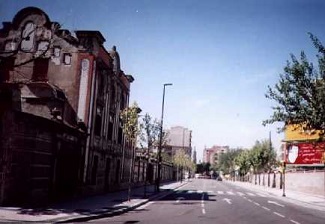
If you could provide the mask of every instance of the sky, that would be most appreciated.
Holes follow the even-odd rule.
[[[192,130],[192,144],[197,150],[198,160],[202,160],[203,149],[216,145],[251,148],[257,140],[267,139],[271,131],[273,147],[279,150],[284,134],[276,131],[282,124],[263,126],[262,121],[269,118],[275,103],[265,98],[268,86],[275,86],[291,53],[298,56],[303,49],[312,62],[316,53],[308,35],[308,31],[317,36],[321,41],[325,39],[325,1],[319,0],[226,0],[185,0],[181,1],[167,0],[162,1],[148,0],[93,0],[89,1],[77,0],[25,0],[18,1],[0,0],[0,21],[11,21],[16,13],[23,8],[29,6],[39,7],[49,15],[50,20],[59,22],[65,30],[99,30],[106,39],[105,46],[108,50],[115,44],[120,55],[122,70],[127,74],[131,74],[135,79],[131,87],[130,103],[136,101],[141,108],[143,114],[148,113],[153,117],[160,119],[164,83],[174,83],[166,87],[164,121],[164,129],[180,125]]]

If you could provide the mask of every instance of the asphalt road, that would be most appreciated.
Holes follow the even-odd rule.
[[[220,224],[227,223],[235,224],[240,223],[260,224],[265,223],[280,224],[284,223],[293,224],[310,224],[314,223],[325,224],[325,212],[311,209],[280,200],[265,193],[256,192],[228,184],[220,181],[204,179],[195,179],[188,184],[169,195],[156,201],[152,201],[130,212],[121,215],[103,219],[94,220],[90,222],[128,224],[126,223],[141,223],[160,224],[164,223],[177,224],[187,224],[196,223],[201,224],[216,223]]]

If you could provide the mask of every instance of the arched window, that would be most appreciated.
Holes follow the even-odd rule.
[[[24,27],[22,33],[21,50],[24,51],[31,52],[34,50],[34,46],[35,32],[36,26],[35,24],[31,22],[27,22]]]

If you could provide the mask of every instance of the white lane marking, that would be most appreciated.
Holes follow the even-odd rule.
[[[231,191],[227,191],[227,194],[232,195],[233,195],[235,194]]]
[[[225,193],[222,191],[217,191],[218,194],[223,195]]]
[[[215,193],[212,191],[208,191],[208,193]]]
[[[226,203],[231,204],[232,204],[231,201],[231,199],[225,198],[221,200],[228,202]]]
[[[279,216],[283,218],[285,218],[285,216],[279,213],[275,212],[273,212],[274,214]]]
[[[247,197],[243,196],[244,199],[247,199]]]
[[[150,205],[154,203],[155,202],[150,201],[152,202],[149,202],[143,205],[138,207],[137,209],[136,207],[136,210],[140,210],[145,208]]]
[[[285,206],[274,201],[268,201],[270,200],[266,201],[270,204],[274,204],[281,207],[285,207]]]
[[[189,190],[188,193],[191,194],[196,192],[192,190]]]
[[[256,196],[252,193],[248,192],[245,193],[248,194],[250,196]]]
[[[254,202],[255,205],[260,206],[260,204],[256,202]]]
[[[202,190],[199,190],[196,192],[200,194],[204,192]]]
[[[203,193],[201,198],[201,202],[202,212],[203,214],[207,213],[205,212],[204,203],[204,193]]]
[[[263,197],[268,197],[265,195],[260,193],[256,193],[258,196]]]
[[[177,197],[179,198],[175,198],[177,199],[176,202],[177,203],[181,202],[179,201],[186,199],[183,197]]]
[[[247,200],[250,202],[252,202],[252,200],[250,199]]]
[[[301,224],[298,222],[290,219],[291,222],[297,224]]]
[[[241,192],[237,192],[237,194],[241,196],[245,195],[245,194]]]
[[[270,209],[264,206],[262,206],[262,208],[268,211],[270,211]]]

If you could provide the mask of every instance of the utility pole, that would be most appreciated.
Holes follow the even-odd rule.
[[[164,109],[164,104],[165,92],[165,88],[166,86],[170,86],[173,84],[171,83],[167,83],[163,85],[163,90],[162,107],[161,117],[160,132],[159,146],[158,151],[158,176],[156,182],[156,188],[158,193],[160,191],[160,187],[161,171],[161,164],[162,160],[161,155],[162,147],[163,127]]]

